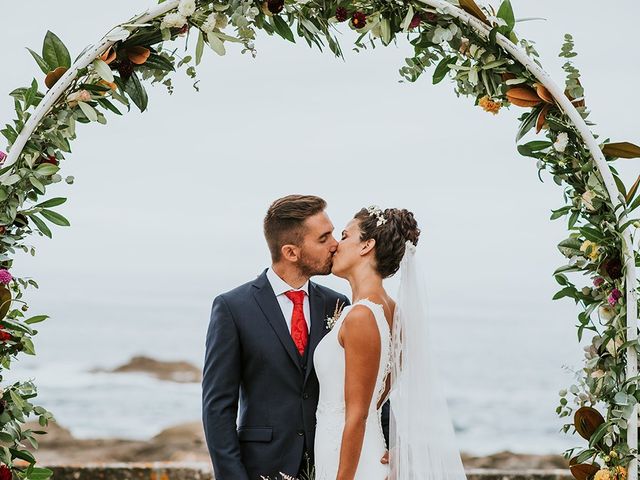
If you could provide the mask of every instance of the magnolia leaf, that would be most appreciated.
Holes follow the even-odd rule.
[[[474,16],[487,24],[487,18],[485,14],[475,2],[474,0],[460,0],[459,3],[460,7],[468,13]]]
[[[82,111],[85,116],[91,121],[97,121],[98,118],[97,113],[93,107],[92,108],[89,104],[80,101],[78,104],[79,107]]]
[[[570,467],[571,474],[578,480],[588,480],[593,477],[600,468],[597,464],[575,464]]]
[[[42,57],[49,67],[49,70],[54,70],[59,67],[71,68],[71,60],[69,52],[63,42],[52,32],[48,31],[44,40],[42,53]]]
[[[223,56],[227,53],[226,52],[223,41],[219,38],[213,33],[207,33],[207,39],[210,46],[218,55]]]
[[[46,74],[51,70],[49,66],[45,60],[38,54],[32,50],[28,48],[27,49],[35,60],[39,67],[41,69],[44,74]]]
[[[292,32],[287,22],[278,15],[274,15],[272,18],[273,25],[277,33],[283,38],[290,41],[290,42],[295,43],[295,40]]]
[[[575,412],[574,419],[574,425],[578,434],[588,441],[596,430],[605,420],[599,412],[593,408],[589,407],[581,407]]]
[[[59,67],[49,72],[48,72],[45,78],[45,85],[50,89],[57,83],[64,74],[68,71],[68,67]]]
[[[618,143],[610,143],[603,146],[602,150],[604,154],[612,157],[632,159],[630,158],[640,158],[640,147],[634,144],[627,142],[620,142]]]
[[[637,192],[638,188],[640,185],[640,176],[638,176],[638,177],[628,192],[625,199],[627,203],[627,204],[631,202]]]
[[[108,82],[114,82],[114,77],[110,67],[104,61],[100,59],[96,59],[93,63],[94,68],[97,74],[104,80]]]
[[[508,33],[512,31],[514,27],[516,22],[514,14],[513,9],[509,0],[504,0],[501,5],[497,13],[497,17],[503,19],[506,23],[506,27],[507,29],[505,33]]]
[[[0,288],[0,319],[4,318],[8,312],[10,307],[11,301],[11,294],[9,290],[3,285]]]
[[[146,91],[142,85],[138,77],[135,72],[131,76],[126,82],[124,88],[126,92],[134,103],[140,110],[142,112],[146,110],[148,103],[148,97]]]

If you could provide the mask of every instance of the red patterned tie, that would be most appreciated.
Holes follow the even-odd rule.
[[[308,334],[307,323],[305,319],[303,307],[304,302],[305,292],[301,290],[295,291],[285,291],[285,295],[293,302],[294,306],[291,321],[291,335],[300,355],[303,355],[308,341]]]

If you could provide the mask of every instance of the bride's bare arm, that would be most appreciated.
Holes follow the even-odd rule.
[[[345,424],[342,437],[339,466],[337,480],[353,480],[360,458],[369,408],[373,395],[378,371],[381,352],[380,345],[380,335],[375,318],[371,310],[363,306],[354,306],[345,319],[339,333],[339,339],[345,351]]]

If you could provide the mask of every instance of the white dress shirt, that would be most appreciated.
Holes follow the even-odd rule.
[[[291,290],[300,290],[305,292],[303,307],[304,316],[307,324],[307,331],[310,331],[310,316],[309,293],[309,280],[300,288],[296,289],[287,284],[281,277],[279,277],[273,269],[269,267],[266,274],[268,279],[275,294],[280,307],[287,324],[289,332],[291,332],[291,321],[293,312],[294,304],[284,293]]]

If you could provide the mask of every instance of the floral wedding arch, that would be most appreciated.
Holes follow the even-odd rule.
[[[162,83],[172,92],[170,73],[182,67],[192,78],[207,46],[224,56],[227,43],[240,43],[243,53],[256,54],[254,42],[257,29],[293,42],[298,35],[310,45],[342,55],[335,33],[336,24],[344,22],[359,34],[354,49],[387,45],[402,35],[414,46],[414,54],[399,71],[404,80],[415,81],[432,66],[434,84],[450,75],[457,94],[475,98],[475,104],[494,115],[509,104],[524,108],[516,142],[533,133],[545,137],[518,145],[519,154],[537,159],[538,174],[546,170],[564,191],[565,205],[552,212],[551,220],[566,218],[569,234],[557,247],[568,261],[553,273],[561,288],[553,298],[571,297],[581,310],[578,316],[578,341],[582,341],[584,330],[590,331],[593,339],[585,349],[585,364],[575,384],[560,393],[559,417],[574,417],[562,430],[577,432],[589,445],[564,452],[576,480],[637,480],[639,379],[638,372],[638,293],[636,269],[640,256],[633,248],[633,234],[640,221],[628,218],[640,204],[639,179],[627,190],[612,164],[616,159],[640,157],[640,148],[630,143],[599,143],[589,127],[580,74],[569,59],[574,56],[572,36],[566,34],[560,57],[565,57],[566,87],[561,89],[542,68],[532,44],[514,34],[516,21],[509,0],[504,0],[497,12],[468,0],[264,0],[161,0],[157,6],[113,29],[96,44],[86,48],[74,63],[59,37],[48,31],[40,54],[29,50],[44,74],[44,95],[35,79],[30,86],[13,90],[16,119],[0,131],[8,141],[8,154],[0,153],[0,369],[10,369],[12,359],[21,353],[34,355],[32,325],[47,319],[46,315],[27,317],[24,290],[39,287],[33,279],[14,278],[10,272],[16,252],[36,253],[25,241],[31,233],[52,237],[49,225],[68,226],[69,221],[53,209],[66,201],[65,197],[42,200],[49,185],[61,181],[60,164],[76,136],[77,123],[106,123],[105,113],[122,114],[116,102],[129,110],[131,102],[143,112],[149,102],[143,83]],[[43,480],[52,476],[50,470],[36,466],[35,457],[24,447],[27,441],[37,448],[36,431],[22,429],[27,416],[36,415],[44,427],[53,416],[31,402],[37,391],[32,382],[18,382],[0,389],[0,480],[10,479],[12,473],[22,479]],[[197,36],[194,54],[180,58],[167,45],[181,37]],[[590,284],[579,289],[572,281],[587,275]]]

